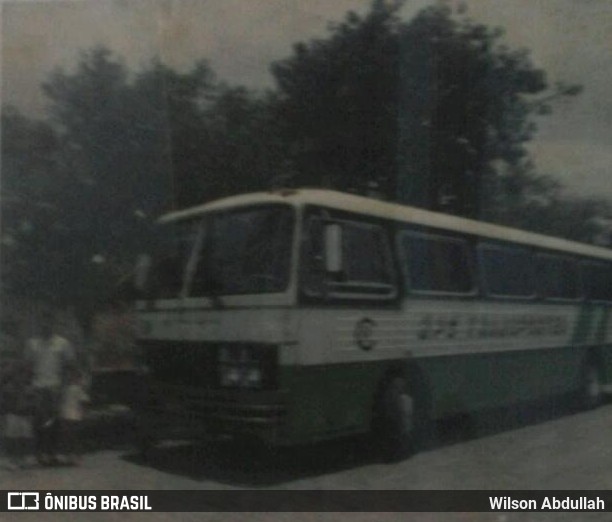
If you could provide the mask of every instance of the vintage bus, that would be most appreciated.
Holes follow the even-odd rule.
[[[172,427],[192,436],[216,434],[255,437],[273,445],[291,445],[370,431],[388,456],[401,456],[416,448],[432,419],[508,405],[547,396],[573,394],[586,407],[598,406],[612,378],[612,250],[330,190],[298,189],[235,196],[165,215],[158,221],[162,239],[151,256],[150,269],[138,271],[144,296],[138,301],[139,341],[145,377],[138,404],[143,448]]]

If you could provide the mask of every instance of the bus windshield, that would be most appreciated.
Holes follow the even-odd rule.
[[[290,261],[292,246],[292,233],[294,220],[292,207],[283,205],[267,205],[210,214],[203,219],[194,257],[190,262],[192,273],[187,275],[190,285],[189,295],[198,296],[263,293],[284,291],[289,283]]]
[[[182,294],[195,297],[240,294],[272,293],[284,291],[289,283],[294,217],[293,209],[285,205],[263,205],[208,214],[194,219],[163,224],[160,228],[160,236],[154,249],[152,266],[147,279],[148,297],[154,299],[175,298]]]
[[[165,224],[157,230],[151,250],[152,264],[144,282],[145,290],[145,297],[153,299],[166,299],[178,297],[182,290],[184,282],[184,274],[187,263],[192,253],[199,228],[199,224],[194,220],[175,223]]]

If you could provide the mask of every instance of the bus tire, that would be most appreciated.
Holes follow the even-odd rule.
[[[386,383],[380,398],[378,417],[377,435],[382,457],[385,462],[397,462],[410,456],[417,452],[423,439],[425,424],[425,411],[423,397],[415,385],[411,385],[404,376],[394,376]]]
[[[146,462],[153,460],[155,454],[157,443],[158,442],[155,436],[145,426],[137,425],[135,432],[134,443],[135,449],[139,458]]]
[[[601,405],[603,401],[603,394],[601,373],[598,366],[594,361],[589,359],[584,363],[581,376],[580,397],[579,396],[581,409],[589,410],[594,409]]]

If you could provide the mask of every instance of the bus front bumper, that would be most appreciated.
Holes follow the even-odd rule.
[[[258,438],[271,443],[277,442],[282,435],[286,414],[286,406],[285,393],[281,391],[266,391],[235,389],[214,390],[155,383],[147,386],[146,394],[136,410],[138,422],[153,434],[156,438],[172,435],[191,437],[222,436],[240,437],[244,436]]]

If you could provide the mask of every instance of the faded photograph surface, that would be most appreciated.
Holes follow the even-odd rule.
[[[612,389],[612,118],[612,3],[601,0],[446,0],[202,0],[6,1],[1,2],[0,395],[2,438],[1,489],[52,489],[531,490],[604,490],[612,488],[612,455],[608,446],[612,412],[606,396]],[[501,520],[501,513],[421,515],[426,519]],[[562,520],[571,514],[510,513],[504,520]]]

